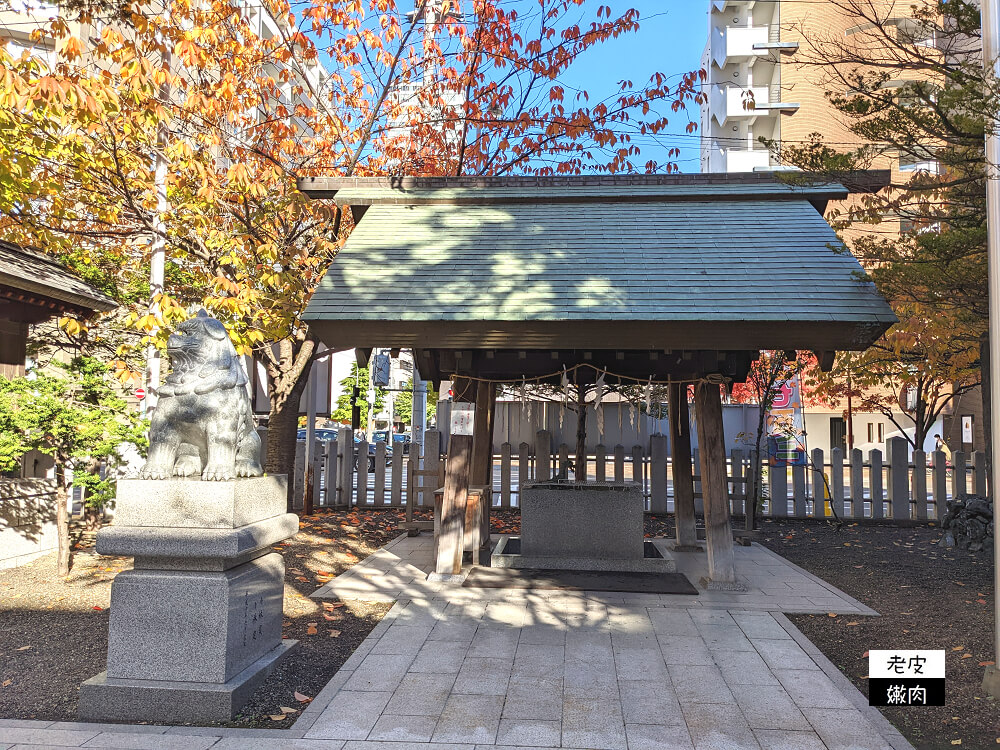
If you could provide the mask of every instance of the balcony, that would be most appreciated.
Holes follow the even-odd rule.
[[[710,111],[719,124],[725,124],[729,119],[741,122],[752,122],[761,117],[769,117],[782,112],[794,112],[801,106],[796,103],[771,101],[768,86],[756,86],[748,89],[740,86],[713,84],[710,95]],[[747,93],[752,92],[752,99]]]
[[[770,155],[767,149],[742,149],[728,148],[723,151],[725,159],[725,169],[727,173],[750,172],[770,169]]]
[[[756,49],[757,45],[767,45],[769,37],[768,26],[741,27],[733,26],[713,28],[712,48],[714,65],[721,68],[730,63],[745,62],[756,56],[768,54],[768,49]]]

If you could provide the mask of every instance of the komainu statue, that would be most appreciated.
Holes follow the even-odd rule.
[[[246,389],[247,375],[222,323],[201,309],[195,317],[181,323],[168,339],[167,350],[172,370],[159,390],[159,398],[151,421],[148,459],[140,473],[142,479],[162,479],[200,475],[203,480],[225,480],[263,475],[260,459],[260,440],[255,430],[251,404]]]

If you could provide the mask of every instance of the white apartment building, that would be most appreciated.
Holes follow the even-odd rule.
[[[782,116],[796,112],[801,104],[789,100],[782,82],[782,59],[798,49],[798,41],[783,40],[781,21],[782,7],[787,3],[747,0],[711,0],[709,4],[709,33],[701,64],[708,76],[703,88],[708,98],[701,108],[701,172],[747,172],[773,169],[778,166],[758,138],[781,139]]]

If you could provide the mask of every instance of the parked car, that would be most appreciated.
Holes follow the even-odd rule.
[[[339,431],[327,428],[319,428],[314,431],[316,439],[326,442],[335,442]],[[376,445],[377,440],[368,444],[368,471],[374,471],[375,467]],[[386,446],[386,466],[391,463],[393,452],[391,446]],[[357,449],[361,439],[356,435],[354,439],[355,449],[355,459],[354,464],[357,469],[358,461]],[[307,434],[307,430],[303,428],[297,431],[297,439],[301,441],[305,441]]]
[[[403,451],[406,456],[409,452],[409,446],[411,442],[411,436],[406,433],[392,433],[392,448]],[[389,430],[379,430],[374,432],[374,440],[382,442],[388,442]]]

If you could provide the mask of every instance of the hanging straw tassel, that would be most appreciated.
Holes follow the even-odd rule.
[[[602,372],[598,378],[596,384],[595,411],[599,435],[603,438],[604,430],[604,416],[602,402],[605,387],[604,382],[604,373]]]
[[[527,395],[526,380],[523,376],[520,388],[521,414],[522,424],[526,421],[527,409]]]
[[[563,426],[565,414],[570,395],[570,387],[568,377],[568,373],[564,364],[561,380],[561,388],[563,392],[563,398],[559,407],[559,424],[561,430]]]

